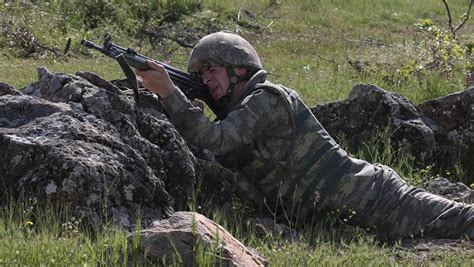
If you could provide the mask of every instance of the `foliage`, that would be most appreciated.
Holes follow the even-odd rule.
[[[168,24],[173,24],[179,21],[184,17],[200,11],[203,7],[199,1],[133,1],[129,0],[113,1],[100,0],[96,1],[86,1],[74,0],[70,1],[44,0],[34,1],[22,0],[20,1],[7,1],[0,9],[2,16],[0,23],[1,35],[0,48],[7,48],[14,53],[15,57],[24,57],[37,56],[33,53],[44,54],[42,50],[47,50],[57,57],[61,54],[57,44],[64,45],[57,40],[74,39],[73,45],[77,50],[80,39],[95,36],[100,36],[105,32],[112,32],[119,35],[125,35],[137,38],[143,29],[156,27]]]
[[[438,26],[430,19],[422,19],[421,21],[414,24],[417,30],[421,32],[423,37],[414,47],[415,51],[414,56],[407,60],[406,64],[393,71],[387,71],[382,78],[388,83],[400,86],[407,81],[410,77],[414,77],[422,87],[423,82],[426,78],[434,73],[438,73],[446,77],[452,76],[455,71],[455,67],[464,67],[468,75],[472,70],[472,62],[468,56],[470,51],[467,47],[463,47],[451,32]],[[441,95],[434,94],[428,97],[434,98]]]
[[[74,28],[83,27],[86,31],[112,24],[122,31],[133,35],[142,25],[159,24],[167,22],[175,22],[184,16],[188,15],[200,10],[201,6],[199,2],[189,1],[133,1],[129,0],[115,1],[106,1],[102,0],[96,1],[82,1],[77,0],[73,1],[51,1],[50,12],[55,12],[62,15],[63,27],[63,31],[67,31],[68,28]]]
[[[427,34],[427,38],[421,42],[420,47],[422,47],[421,52],[421,57],[428,59],[427,67],[433,69],[439,70],[445,73],[449,73],[453,71],[453,67],[456,61],[464,59],[464,50],[459,43],[455,36],[451,33],[435,25],[431,19],[425,19],[414,25],[419,28],[423,33]]]

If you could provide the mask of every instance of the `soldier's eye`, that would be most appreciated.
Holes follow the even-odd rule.
[[[205,67],[201,69],[199,73],[201,75],[205,74],[207,71],[208,73],[209,67]]]

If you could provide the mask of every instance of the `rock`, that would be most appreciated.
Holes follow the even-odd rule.
[[[158,261],[164,258],[174,260],[177,252],[180,256],[182,266],[196,266],[196,253],[193,253],[203,247],[205,255],[213,254],[213,257],[211,261],[215,260],[215,265],[222,266],[263,266],[267,265],[267,261],[256,253],[246,247],[221,226],[202,215],[194,212],[176,212],[168,219],[156,221],[149,227],[139,232],[129,235],[129,241],[138,234],[140,238],[140,242],[141,249],[145,255]]]
[[[360,150],[368,142],[374,141],[374,137],[385,131],[386,138],[381,138],[376,140],[380,147],[389,144],[393,146],[395,151],[400,150],[414,155],[417,167],[424,167],[434,165],[440,170],[453,170],[458,163],[467,171],[468,177],[474,177],[474,165],[470,164],[468,156],[474,154],[474,121],[473,117],[474,97],[474,88],[468,89],[462,92],[424,102],[417,106],[399,94],[387,92],[373,85],[360,84],[353,87],[348,99],[313,107],[312,111],[329,133],[334,137],[340,137],[347,142],[348,150],[354,152]]]
[[[467,176],[472,178],[471,181],[474,182],[474,164],[472,164],[472,155],[474,155],[474,87],[450,95],[426,101],[418,105],[424,116],[424,120],[428,126],[433,130],[436,141],[433,164],[442,168],[451,169],[457,164],[461,165]]]
[[[8,94],[13,95],[21,95],[22,93],[11,86],[7,84],[3,83],[0,83],[0,96]]]
[[[362,148],[364,143],[372,139],[374,135],[379,134],[388,128],[394,133],[390,135],[394,142],[404,147],[405,150],[414,154],[422,161],[426,161],[432,159],[432,151],[428,148],[431,148],[434,142],[434,133],[420,120],[421,114],[420,110],[404,97],[398,94],[392,93],[388,93],[381,89],[373,85],[356,85],[353,88],[347,100],[330,103],[312,108],[313,112],[328,132],[334,137],[341,136],[347,141],[350,151],[356,151]],[[418,148],[422,148],[422,154]]]
[[[4,85],[0,88],[8,88],[11,93],[0,96],[0,177],[2,185],[0,196],[10,195],[17,198],[21,195],[41,200],[48,199],[54,202],[67,203],[69,210],[75,213],[85,214],[85,221],[96,224],[110,219],[130,230],[137,221],[137,215],[141,215],[142,225],[148,225],[154,220],[169,216],[175,210],[185,206],[201,180],[206,180],[216,192],[206,191],[205,187],[198,189],[209,200],[213,194],[223,200],[231,198],[226,188],[231,188],[233,173],[215,162],[196,158],[181,136],[162,112],[158,99],[152,95],[142,94],[140,106],[136,106],[132,97],[114,85],[91,73],[80,73],[76,75],[53,73],[44,68],[39,68],[39,80],[23,89],[23,94],[17,94],[8,86]]]
[[[460,202],[469,203],[474,203],[474,191],[466,185],[460,182],[454,183],[443,177],[438,177],[428,183],[425,188],[429,191],[436,194],[440,195],[446,198]]]

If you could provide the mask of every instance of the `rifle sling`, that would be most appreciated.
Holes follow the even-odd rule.
[[[116,56],[115,57],[115,58],[121,67],[123,71],[126,76],[128,81],[134,92],[135,101],[138,106],[139,102],[139,97],[138,84],[136,76],[134,71],[130,67],[122,53]]]

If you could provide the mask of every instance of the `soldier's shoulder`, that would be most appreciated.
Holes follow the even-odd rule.
[[[267,81],[263,82],[265,83],[259,83],[254,86],[255,90],[265,90],[273,94],[280,95],[294,94],[295,92],[294,90],[281,84],[275,84],[271,82]]]
[[[266,81],[262,83],[257,83],[254,87],[254,91],[262,90],[265,91],[276,94],[277,92],[277,91],[281,90],[281,85],[272,83],[273,82]]]
[[[255,87],[253,91],[248,95],[247,100],[253,99],[251,100],[256,101],[257,101],[261,104],[273,104],[282,100],[281,98],[281,94],[278,90],[277,88],[272,87],[265,85],[263,86]]]

